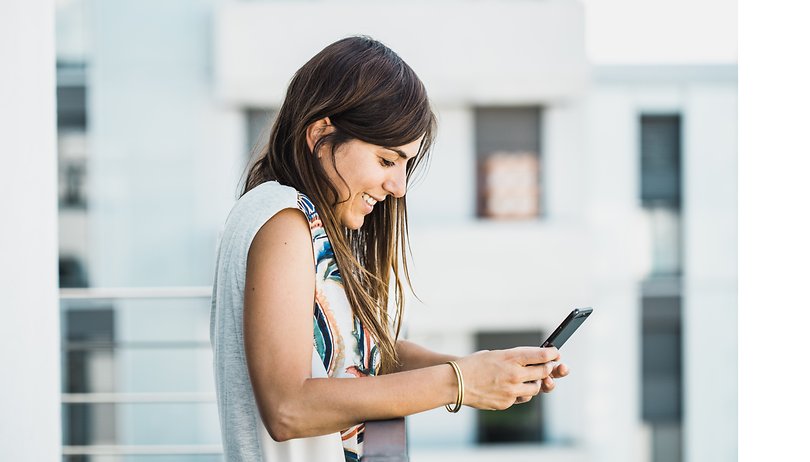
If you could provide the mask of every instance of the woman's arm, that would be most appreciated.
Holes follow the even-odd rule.
[[[265,427],[274,439],[281,440],[332,433],[365,421],[405,416],[455,402],[457,391],[455,374],[449,365],[435,365],[377,377],[353,378],[311,378],[313,329],[312,313],[315,288],[313,273],[314,263],[309,225],[302,213],[295,209],[285,209],[274,216],[260,229],[249,250],[245,287],[244,338],[247,364],[256,402]],[[550,362],[558,358],[556,349],[527,348],[477,353],[457,361],[465,380],[465,404],[485,409],[502,409],[531,398],[540,391],[539,381],[551,374]],[[443,358],[412,345],[405,346],[405,356],[413,366],[438,362]]]
[[[415,343],[404,339],[397,340],[397,350],[401,364],[397,371],[406,371],[444,364],[452,360],[459,360],[458,356],[451,355],[434,352]]]

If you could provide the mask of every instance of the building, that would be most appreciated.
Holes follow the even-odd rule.
[[[59,122],[63,279],[94,287],[204,286],[211,283],[217,234],[232,203],[247,156],[295,70],[323,46],[348,34],[365,33],[385,42],[407,60],[425,82],[441,121],[429,174],[409,192],[417,299],[409,306],[408,335],[438,349],[459,353],[540,341],[573,306],[594,306],[595,315],[563,351],[573,373],[552,393],[511,417],[523,431],[497,432],[509,423],[470,409],[451,416],[441,409],[409,418],[413,461],[553,458],[567,461],[736,460],[736,324],[716,325],[716,318],[736,318],[736,71],[735,65],[598,67],[587,62],[583,6],[575,0],[468,2],[456,0],[420,4],[389,2],[351,11],[339,2],[63,2],[67,41],[58,41]],[[63,323],[64,343],[99,342],[114,348],[73,356],[84,382],[66,383],[64,393],[134,393],[136,402],[66,403],[67,444],[196,445],[202,457],[215,459],[218,436],[207,340],[207,304],[200,297],[145,301],[121,294],[67,308]],[[161,404],[167,395],[183,402]]]

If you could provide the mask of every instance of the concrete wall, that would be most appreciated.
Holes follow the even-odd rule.
[[[581,4],[571,0],[548,0],[540,2],[511,1],[506,4],[510,14],[504,15],[504,2],[489,0],[471,2],[460,0],[439,1],[381,2],[352,0],[348,2],[231,2],[223,4],[217,15],[216,76],[218,94],[226,101],[248,105],[276,105],[282,100],[288,81],[296,70],[327,44],[349,35],[366,34],[386,43],[406,60],[422,78],[436,103],[443,104],[459,101],[528,103],[578,94],[585,82],[584,20]]]
[[[684,324],[685,400],[685,460],[689,462],[706,460],[723,461],[737,461],[737,376],[737,304],[737,85],[698,84],[689,87],[684,97],[687,105],[685,130],[688,134],[685,145],[685,176],[686,180],[684,217],[685,235]]]
[[[0,169],[0,215],[2,219],[0,247],[3,263],[0,267],[0,312],[3,318],[0,329],[0,460],[29,461],[58,460],[61,453],[59,322],[59,308],[57,294],[57,221],[54,15],[52,2],[32,2],[17,0],[0,4],[0,59],[4,70],[0,75],[0,140],[2,146]]]

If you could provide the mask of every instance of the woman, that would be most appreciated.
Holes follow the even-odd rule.
[[[231,211],[220,242],[211,318],[218,403],[226,459],[243,461],[276,460],[349,461],[361,458],[364,422],[405,416],[445,405],[453,413],[463,404],[481,409],[504,409],[554,387],[553,378],[568,375],[556,349],[532,347],[480,352],[463,358],[435,353],[398,337],[403,305],[403,278],[409,283],[404,247],[407,241],[406,189],[408,179],[428,155],[437,126],[423,84],[405,62],[385,45],[366,37],[348,37],[324,48],[295,74],[271,131],[269,142],[249,171],[244,192]]]

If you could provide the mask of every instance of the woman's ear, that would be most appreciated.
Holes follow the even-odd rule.
[[[311,152],[314,152],[314,146],[320,138],[331,133],[335,130],[327,116],[314,122],[307,127],[306,136],[307,143]],[[317,157],[321,157],[319,153]]]

